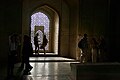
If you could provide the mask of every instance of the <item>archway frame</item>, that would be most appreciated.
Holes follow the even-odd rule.
[[[49,36],[49,50],[47,52],[49,53],[58,54],[58,42],[59,38],[58,40],[59,36],[59,17],[57,12],[53,9],[47,5],[43,5],[39,7],[38,7],[35,9],[33,11],[30,16],[34,14],[34,13],[41,12],[45,14],[47,17],[48,15],[49,21],[50,19],[49,32],[50,30],[49,34],[50,38]],[[30,29],[28,30],[31,30],[31,18],[30,21],[30,28],[29,26]],[[31,36],[31,31],[29,33]]]
[[[53,0],[48,0],[38,1],[34,0],[36,1],[32,0],[34,1],[28,0],[24,0],[23,4],[21,5],[23,5],[22,14],[23,14],[22,17],[22,37],[25,34],[30,35],[30,29],[29,31],[30,27],[29,29],[30,25],[30,19],[31,21],[30,17],[37,8],[45,5],[50,6],[48,7],[52,9],[50,10],[54,9],[57,14],[57,15],[59,18],[58,23],[59,21],[59,35],[58,39],[59,37],[58,41],[59,39],[58,43],[59,41],[58,45],[59,43],[58,48],[59,48],[58,51],[58,56],[65,56],[65,57],[69,56],[73,56],[76,55],[72,53],[75,52],[75,46],[74,49],[71,49],[71,47],[69,43],[70,41],[70,37],[72,37],[72,40],[74,35],[72,36],[69,34],[70,30],[70,25],[69,25],[71,17],[70,19],[70,10],[68,5],[62,0],[57,0],[59,1]],[[75,44],[75,43],[76,42],[72,43]],[[71,50],[73,51],[68,51]],[[72,32],[71,34],[73,34]]]

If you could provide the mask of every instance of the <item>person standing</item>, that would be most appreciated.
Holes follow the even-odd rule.
[[[91,48],[92,58],[92,62],[95,63],[97,62],[98,56],[98,43],[96,39],[97,38],[92,38],[91,43]]]
[[[9,49],[8,62],[8,77],[10,77],[14,76],[14,64],[16,63],[16,59],[18,47],[17,40],[17,36],[18,35],[14,34],[10,36],[9,37]]]
[[[98,45],[99,51],[99,62],[103,62],[107,59],[106,48],[106,42],[103,36],[100,36],[99,39],[99,47]]]
[[[81,56],[80,60],[81,58],[80,62],[83,63],[88,61],[88,54],[89,56],[88,51],[88,41],[87,34],[84,34],[83,38],[79,41],[78,46],[82,51],[80,58]]]
[[[38,39],[38,35],[40,34],[37,33],[34,38],[35,51],[35,53],[38,53],[39,49]]]

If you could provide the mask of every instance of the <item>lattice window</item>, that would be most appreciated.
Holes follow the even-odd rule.
[[[44,26],[44,33],[46,36],[48,40],[48,43],[46,47],[46,50],[49,50],[49,21],[50,23],[48,16],[41,12],[36,12],[38,13],[34,13],[31,17],[31,40],[33,48],[33,50],[35,50],[34,41],[35,30],[35,26]],[[42,42],[42,38],[44,37],[41,37],[42,33],[42,32],[38,30],[39,31],[35,31],[40,34],[39,35],[40,45]]]

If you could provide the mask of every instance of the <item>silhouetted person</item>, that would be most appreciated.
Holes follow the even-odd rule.
[[[30,70],[34,67],[31,66],[29,62],[29,58],[31,55],[32,53],[33,55],[33,50],[32,45],[30,39],[30,37],[26,35],[24,35],[24,38],[22,52],[22,62],[21,67],[23,67],[24,69],[24,65],[25,63],[25,67],[24,74],[30,74]]]
[[[99,49],[99,61],[102,62],[106,59],[106,44],[105,40],[103,36],[100,36],[99,41],[99,47],[98,45]]]
[[[96,39],[97,38],[92,38],[91,47],[92,57],[92,61],[93,63],[97,62],[98,54],[98,43]]]
[[[80,56],[81,58],[80,62],[82,63],[87,62],[88,54],[88,41],[87,34],[84,34],[83,38],[79,41],[78,46],[82,51],[82,55]]]
[[[17,52],[18,50],[18,63],[20,61],[21,55],[20,57],[21,53],[21,36],[20,33],[17,37],[18,48]]]
[[[40,48],[44,50],[44,56],[46,53],[45,48],[48,42],[47,37],[46,39],[46,35],[44,35],[43,38],[43,42]]]
[[[18,45],[17,40],[17,36],[18,35],[14,34],[10,36],[9,37],[9,49],[8,62],[8,77],[13,77],[14,75],[14,65],[16,62],[17,51]]]
[[[35,51],[35,53],[38,53],[39,49],[38,39],[38,35],[40,34],[37,33],[34,38]]]

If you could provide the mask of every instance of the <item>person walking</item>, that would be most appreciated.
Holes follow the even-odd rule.
[[[21,67],[24,68],[24,63],[25,65],[24,74],[30,74],[30,72],[33,67],[31,66],[29,62],[29,58],[31,55],[32,53],[33,55],[33,50],[32,45],[30,39],[30,37],[26,35],[24,35],[24,38],[22,52],[22,62]]]
[[[45,56],[46,52],[45,48],[48,42],[47,37],[46,39],[46,35],[44,35],[43,38],[43,42],[40,48],[44,50],[44,54]]]

